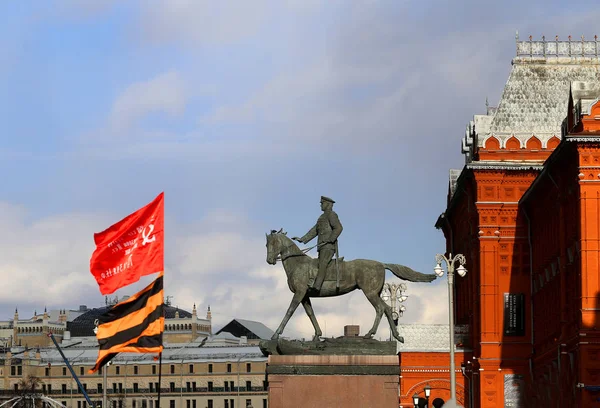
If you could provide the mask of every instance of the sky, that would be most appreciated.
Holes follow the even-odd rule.
[[[275,331],[292,297],[282,267],[266,264],[265,232],[282,228],[291,236],[306,234],[320,214],[320,195],[332,197],[344,230],[339,239],[340,256],[401,264],[431,274],[436,253],[446,251],[443,236],[433,225],[446,206],[449,169],[464,166],[459,144],[472,115],[485,113],[485,98],[495,107],[510,72],[517,29],[523,38],[594,36],[600,12],[595,2],[432,0],[344,0],[215,1],[193,0],[152,1],[71,0],[39,2],[30,0],[0,4],[0,250],[0,320],[11,319],[16,306],[22,319],[47,309],[100,307],[106,303],[89,271],[89,259],[94,249],[93,236],[165,192],[165,291],[173,304],[190,312],[194,303],[202,317],[210,304],[215,331],[234,318],[261,321]],[[372,326],[374,311],[362,293],[356,291],[342,297],[312,300],[315,312],[326,336],[342,336],[344,325],[359,324],[363,334]],[[446,277],[429,284],[409,283],[403,323],[446,323],[448,318]],[[303,308],[298,308],[283,334],[292,338],[312,337],[313,330]],[[148,283],[151,277],[115,292],[118,296],[131,295]],[[382,321],[376,338],[388,338],[390,329]]]

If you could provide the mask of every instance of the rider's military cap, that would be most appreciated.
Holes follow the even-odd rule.
[[[321,196],[321,201],[327,201],[332,203],[336,203],[335,202],[334,200],[330,198],[325,196]]]

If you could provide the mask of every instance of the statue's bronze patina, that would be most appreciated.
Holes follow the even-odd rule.
[[[323,254],[323,248],[319,252],[319,259],[311,258],[293,242],[282,229],[278,231],[273,230],[267,237],[267,262],[273,266],[280,257],[288,278],[288,286],[294,294],[284,318],[272,337],[273,340],[278,339],[299,304],[302,304],[315,330],[314,340],[319,340],[322,333],[313,311],[310,298],[339,296],[360,288],[375,309],[376,313],[373,325],[364,337],[371,338],[376,332],[384,312],[393,335],[398,341],[403,342],[403,338],[399,334],[393,320],[391,308],[380,298],[385,279],[385,269],[389,270],[399,278],[413,282],[431,282],[436,278],[436,274],[422,274],[402,265],[382,263],[377,261],[360,259],[345,262],[342,258],[331,261],[342,227],[337,216],[331,209],[334,200],[323,197],[321,202],[323,213],[313,228],[303,238],[293,238],[305,243],[318,236],[318,245],[328,248],[329,253]],[[314,285],[309,284],[314,278]]]

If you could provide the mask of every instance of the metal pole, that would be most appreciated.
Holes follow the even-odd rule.
[[[107,403],[107,375],[108,367],[108,363],[103,369],[103,393],[102,408],[108,408]]]
[[[449,311],[450,353],[450,380],[451,396],[452,400],[456,401],[456,387],[455,370],[455,366],[454,333],[454,318],[453,314],[454,310],[453,289],[454,271],[454,262],[452,261],[449,263],[447,263],[448,267],[448,271],[447,275],[448,279],[449,307]]]
[[[237,364],[237,372],[238,370],[237,377],[237,399],[236,397],[237,401],[238,408],[240,407],[239,403],[240,391],[240,362],[243,357],[244,356],[240,356],[238,359]],[[250,390],[245,390],[248,391]]]
[[[72,376],[75,380],[79,388],[89,405],[89,406],[94,407],[94,403],[92,402],[84,388],[75,373],[71,365],[61,349],[52,333],[48,333],[47,336],[50,337],[60,354],[64,361]]]
[[[440,278],[443,274],[443,270],[441,266],[441,262],[444,261],[447,266],[448,289],[449,309],[449,333],[450,379],[450,387],[451,397],[453,401],[456,401],[456,389],[455,364],[454,317],[454,292],[453,288],[454,284],[455,262],[458,261],[461,266],[458,270],[459,276],[463,276],[467,273],[464,267],[466,263],[466,259],[463,254],[458,254],[453,257],[451,253],[448,258],[444,255],[438,254],[436,257],[437,266],[433,269]]]
[[[180,408],[183,408],[183,365],[184,359],[182,358],[180,366]]]
[[[157,401],[156,408],[160,408],[161,389],[162,371],[162,352],[160,352],[159,355],[159,364],[158,383],[158,388]]]
[[[123,398],[126,402],[127,398],[127,365],[129,361],[130,360],[126,360],[125,362],[124,369],[125,374],[124,377],[124,385],[125,385],[123,394]]]

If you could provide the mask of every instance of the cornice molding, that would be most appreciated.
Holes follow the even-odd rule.
[[[579,137],[575,136],[566,136],[563,140],[570,142],[585,142],[596,143],[600,142],[600,137],[582,136]]]
[[[541,171],[543,168],[543,164],[527,164],[515,163],[511,164],[507,163],[506,164],[500,163],[488,163],[476,162],[472,162],[468,164],[467,163],[466,168],[474,170],[511,170],[515,171],[534,170]]]

